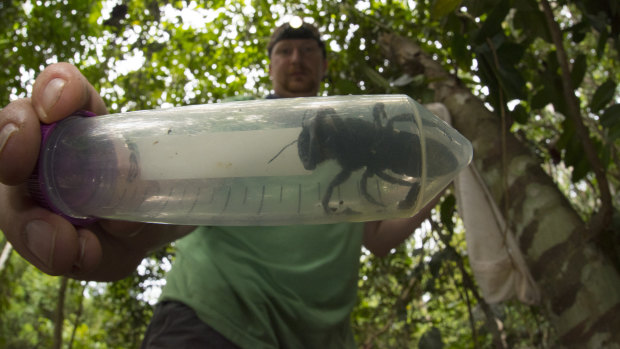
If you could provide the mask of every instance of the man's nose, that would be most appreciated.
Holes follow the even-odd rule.
[[[293,48],[291,55],[291,61],[297,61],[301,60],[303,54],[300,48]]]

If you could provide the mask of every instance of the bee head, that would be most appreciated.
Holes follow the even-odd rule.
[[[324,159],[320,159],[320,152],[319,141],[317,137],[316,117],[312,117],[308,118],[304,117],[302,124],[302,130],[298,138],[298,151],[300,159],[306,170],[311,170],[315,169],[317,164],[321,162]]]

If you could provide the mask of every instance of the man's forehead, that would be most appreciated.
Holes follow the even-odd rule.
[[[298,38],[292,38],[290,39],[282,39],[275,44],[274,47],[288,45],[310,45],[314,46],[319,47],[319,45],[316,40],[309,38],[302,39]]]

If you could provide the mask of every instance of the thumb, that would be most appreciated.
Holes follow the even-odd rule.
[[[93,87],[74,65],[66,63],[58,63],[49,66],[36,78],[34,85],[31,100],[34,108],[40,121],[46,123],[56,122],[65,117],[80,109],[85,109],[93,112],[97,114],[106,114],[107,110],[101,98]]]

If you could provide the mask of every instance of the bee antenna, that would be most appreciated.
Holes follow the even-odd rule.
[[[285,149],[294,144],[299,140],[295,140],[293,141],[282,148],[272,159],[268,161],[268,165],[270,163],[278,157]]]

